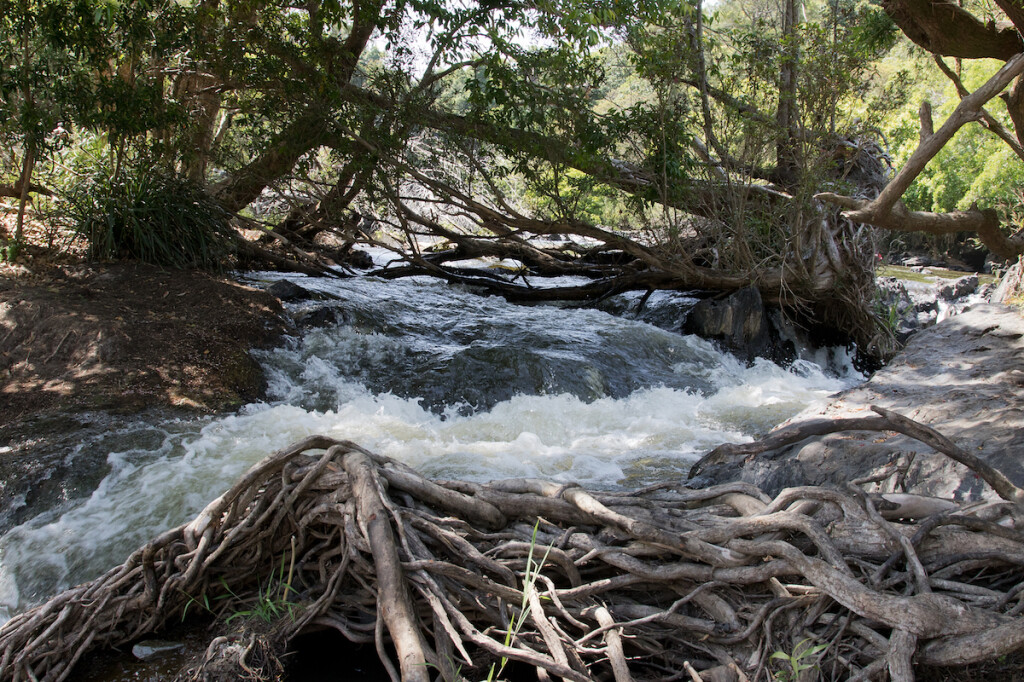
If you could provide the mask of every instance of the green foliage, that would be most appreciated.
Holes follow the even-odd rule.
[[[17,258],[23,245],[15,239],[9,239],[0,246],[0,263],[5,262],[9,262],[13,263]]]
[[[1020,191],[1024,186],[1024,162],[1007,146],[999,146],[990,154],[983,158],[983,163],[977,175],[973,177],[967,190],[957,202],[956,207],[962,210],[968,209],[972,204],[987,205],[995,204],[1000,207],[1022,206]]]
[[[230,624],[233,620],[254,618],[272,624],[286,615],[294,621],[297,605],[289,599],[294,589],[284,580],[283,565],[277,574],[271,574],[266,586],[261,585],[255,598],[248,602],[248,607],[236,610],[225,619],[225,624]],[[222,578],[222,583],[230,598],[245,602],[232,592]]]
[[[229,215],[197,185],[162,169],[139,163],[116,176],[105,167],[80,181],[67,192],[61,204],[62,211],[79,235],[88,240],[90,257],[102,259],[135,259],[149,263],[180,268],[219,269],[230,249],[232,232],[228,223]]]
[[[540,522],[538,518],[533,530],[523,581],[523,594],[518,615],[511,619],[506,630],[504,641],[506,647],[511,646],[521,630],[531,612],[530,596],[536,589],[537,577],[546,562],[552,546],[550,544],[539,562],[535,561],[534,556],[536,548],[537,534]],[[499,679],[509,660],[503,656],[499,664],[492,665],[487,678],[488,682]]]
[[[273,623],[286,615],[293,620],[298,606],[292,599],[295,590],[292,584],[294,563],[288,564],[286,569],[286,556],[282,555],[280,564],[268,577],[266,585],[259,585],[257,595],[248,599],[241,597],[232,590],[223,577],[219,580],[224,592],[211,600],[206,593],[197,598],[189,594],[182,613],[182,621],[186,618],[189,609],[194,605],[212,614],[215,602],[232,601],[237,608],[224,620],[229,625],[233,620],[255,618],[266,623]],[[292,551],[292,562],[294,562],[294,541]]]
[[[792,654],[781,651],[775,651],[768,660],[781,661],[785,667],[773,674],[773,679],[779,682],[797,682],[802,672],[815,668],[817,664],[817,655],[829,648],[827,644],[814,645],[811,639],[804,639],[795,644]]]
[[[966,209],[976,203],[982,206],[997,206],[1006,211],[1020,204],[1019,189],[1024,181],[1024,162],[1011,151],[1002,140],[978,125],[968,125],[940,150],[932,162],[927,166],[903,197],[908,207],[915,210],[943,212]],[[936,129],[960,101],[953,85],[928,59],[916,52],[901,52],[904,68],[890,75],[890,82],[900,78],[905,80],[907,107],[891,109],[888,116],[879,122],[891,142],[895,165],[900,166],[913,152],[919,144],[919,122],[916,110],[909,105],[925,101],[931,102]],[[976,60],[963,63],[961,75],[967,88],[977,87],[997,69],[999,64],[991,60]],[[997,98],[986,106],[987,111],[1012,130],[1004,104]]]

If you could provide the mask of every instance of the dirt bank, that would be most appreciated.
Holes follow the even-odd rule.
[[[237,284],[225,277],[125,263],[108,265],[58,264],[42,258],[23,266],[0,266],[0,532],[74,497],[90,494],[108,470],[105,451],[82,450],[82,443],[114,432],[136,419],[152,422],[232,409],[260,397],[264,383],[261,370],[247,350],[273,343],[285,329],[280,301],[264,292]]]
[[[209,412],[237,406],[259,397],[263,376],[247,350],[276,340],[283,328],[280,303],[270,295],[214,275],[129,263],[99,266],[67,265],[38,268],[4,267],[0,272],[0,422],[7,424],[53,410],[110,410],[129,413],[145,407],[162,406]]]

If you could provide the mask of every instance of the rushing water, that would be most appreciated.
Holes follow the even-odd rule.
[[[367,277],[344,280],[301,279],[303,286],[327,293],[339,323],[311,330],[277,349],[258,353],[269,378],[268,400],[221,418],[133,425],[88,441],[68,457],[102,454],[107,472],[94,488],[13,528],[0,539],[0,617],[4,618],[65,588],[98,575],[158,533],[187,520],[266,454],[314,432],[347,439],[406,462],[431,476],[484,480],[517,476],[536,476],[605,488],[636,485],[683,476],[696,458],[721,442],[747,440],[861,377],[801,359],[786,370],[764,360],[748,366],[703,340],[673,332],[692,300],[675,293],[657,293],[638,311],[639,297],[625,296],[606,302],[604,310],[551,305],[516,306],[433,280],[411,279],[385,283]],[[265,274],[258,281],[267,282],[282,276]]]

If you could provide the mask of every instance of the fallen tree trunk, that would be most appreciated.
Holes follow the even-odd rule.
[[[510,661],[536,669],[542,680],[642,679],[769,680],[780,665],[793,660],[832,679],[913,679],[913,665],[961,665],[998,659],[1024,643],[1024,537],[1016,528],[1017,501],[964,509],[953,503],[917,504],[907,498],[897,515],[879,513],[879,501],[858,489],[790,488],[771,501],[755,487],[739,482],[701,490],[672,481],[635,491],[590,492],[575,485],[519,478],[486,484],[425,479],[407,466],[344,441],[314,436],[265,458],[189,523],[165,532],[108,573],[11,619],[0,631],[0,678],[7,680],[66,680],[83,654],[93,648],[122,646],[207,606],[222,616],[245,611],[257,599],[276,599],[281,617],[263,636],[279,645],[316,628],[333,628],[353,642],[375,643],[382,658],[397,651],[398,665],[389,665],[393,679],[483,679]],[[249,679],[261,679],[253,651],[261,650],[251,635],[218,636],[188,679],[205,679],[203,669],[228,656]],[[876,418],[915,430],[890,413]],[[263,679],[270,679],[281,666],[271,659]],[[944,447],[941,435],[919,432]]]

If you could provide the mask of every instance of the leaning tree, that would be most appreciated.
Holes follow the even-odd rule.
[[[52,100],[48,129],[33,133],[10,117],[0,129],[14,144],[18,176],[29,176],[53,131],[93,131],[109,147],[114,175],[135,158],[135,171],[161,165],[206,186],[223,207],[251,225],[271,187],[290,201],[288,220],[271,234],[305,264],[319,234],[337,232],[331,244],[373,235],[360,216],[371,216],[405,236],[406,266],[391,275],[424,272],[487,286],[513,298],[596,298],[624,289],[685,288],[727,292],[754,285],[765,299],[851,334],[865,348],[886,346],[873,312],[873,226],[897,230],[976,231],[999,256],[1019,253],[991,211],[980,209],[942,216],[907,211],[897,199],[958,127],[977,118],[1020,152],[1020,142],[982,105],[1005,90],[1013,127],[1022,119],[1016,31],[976,20],[964,7],[940,4],[936,14],[910,1],[884,3],[883,9],[846,1],[815,5],[788,0],[773,10],[732,1],[712,17],[700,0],[503,1],[473,4],[368,0],[142,3],[46,0],[24,3],[39,21],[16,21],[18,2],[6,0],[0,84],[6,108]],[[1002,58],[1007,65],[983,88],[967,94],[952,119],[933,133],[929,116],[922,116],[922,147],[890,181],[882,150],[848,114],[876,59],[896,35],[889,17],[912,39],[941,55]],[[519,272],[504,278],[465,273],[452,263],[479,255],[512,256],[533,273],[579,273],[593,278],[588,286],[538,293]],[[58,64],[51,77],[26,80],[30,65]],[[32,193],[27,178],[13,182],[19,196]],[[552,235],[571,241],[538,242],[536,237]],[[1000,3],[1011,21],[1020,11]]]
[[[871,11],[834,3],[811,21],[798,22],[794,5],[753,25],[734,22],[710,31],[700,3],[570,4],[541,7],[430,8],[429,48],[419,60],[396,56],[360,62],[357,74],[332,91],[333,107],[319,110],[321,126],[305,120],[293,141],[258,155],[214,188],[227,205],[238,209],[288,166],[287,180],[309,191],[311,200],[294,205],[285,235],[293,247],[326,230],[352,231],[347,211],[371,212],[406,236],[405,268],[390,270],[389,276],[425,273],[474,283],[516,299],[601,297],[625,289],[683,288],[728,291],[755,285],[764,297],[851,333],[866,347],[878,341],[872,311],[871,234],[813,198],[823,184],[870,197],[885,183],[880,151],[842,119],[842,103],[853,95],[870,61],[885,44],[850,20],[872,18]],[[588,274],[593,283],[561,290],[537,291],[519,276],[504,278],[469,274],[450,263],[484,255],[514,257],[531,273]],[[636,96],[612,91],[608,70],[625,68]],[[616,216],[604,222],[580,207],[597,196]],[[554,235],[569,242],[538,244],[536,237]],[[422,253],[423,235],[442,247]],[[530,41],[515,39],[524,29],[534,32]]]

